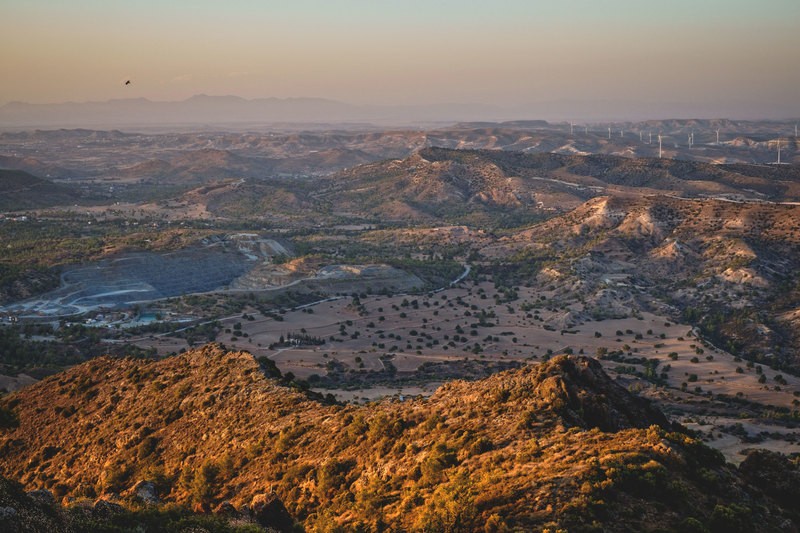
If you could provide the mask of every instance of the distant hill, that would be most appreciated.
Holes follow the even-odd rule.
[[[464,220],[481,213],[568,211],[593,197],[614,192],[634,194],[670,194],[676,196],[788,201],[800,201],[800,166],[717,165],[695,162],[660,159],[636,159],[605,155],[569,155],[549,153],[524,153],[499,150],[458,150],[442,148],[426,148],[407,158],[363,165],[341,171],[322,181],[327,183],[314,196],[342,212],[365,213],[391,219],[446,220],[455,221]]]
[[[797,372],[800,367],[800,274],[795,266],[800,263],[800,205],[729,201],[708,199],[684,199],[659,195],[618,195],[593,198],[576,209],[514,234],[488,248],[487,257],[528,257],[528,263],[547,261],[555,283],[569,288],[579,281],[585,299],[582,319],[597,319],[615,314],[615,306],[627,300],[638,300],[643,307],[656,308],[661,312],[698,326],[705,336],[725,350],[752,360]]]
[[[73,178],[87,175],[89,173],[77,170],[65,168],[59,165],[45,162],[33,157],[23,157],[0,155],[0,169],[11,170],[20,170],[38,176],[43,176],[46,178]]]
[[[103,102],[72,102],[49,104],[33,104],[22,102],[11,102],[0,107],[0,123],[7,127],[99,127],[112,127],[154,125],[225,125],[255,123],[307,123],[311,124],[372,122],[385,123],[406,123],[416,120],[428,122],[463,119],[492,120],[514,113],[491,106],[472,104],[448,104],[423,106],[380,106],[354,105],[322,98],[262,98],[249,100],[235,96],[196,95],[181,101],[153,101],[143,98],[116,99]]]
[[[496,165],[507,176],[561,178],[570,183],[586,186],[620,186],[626,188],[648,188],[694,196],[728,193],[756,199],[787,200],[795,201],[800,199],[800,167],[792,165],[780,166],[750,165],[716,165],[699,162],[667,159],[631,158],[612,155],[571,155],[555,153],[539,153],[527,154],[511,151],[483,150],[455,152],[443,149],[430,148],[420,153],[423,158],[434,162],[449,161],[482,161]]]
[[[49,179],[95,178],[110,179],[156,179],[174,183],[192,183],[228,177],[262,177],[272,175],[323,175],[362,164],[391,159],[404,159],[421,149],[434,147],[464,150],[492,150],[527,154],[553,153],[565,156],[601,155],[651,161],[658,157],[658,142],[649,138],[667,128],[664,142],[665,166],[677,160],[694,161],[716,165],[737,163],[774,169],[776,141],[781,138],[782,161],[800,168],[800,151],[797,139],[786,135],[794,124],[765,122],[751,123],[724,121],[664,121],[613,125],[626,131],[626,136],[607,138],[605,124],[577,129],[571,134],[569,124],[549,124],[542,121],[501,122],[461,123],[454,126],[389,130],[361,125],[320,129],[311,125],[277,126],[269,132],[189,131],[166,133],[129,133],[76,129],[0,132],[0,163],[0,167],[21,170]],[[685,140],[691,131],[698,144],[689,148]],[[715,129],[721,129],[720,144],[715,141]],[[772,172],[778,175],[786,169]]]
[[[72,189],[32,175],[24,171],[0,169],[0,210],[11,211],[47,207],[57,205],[73,204],[79,200],[80,196]]]
[[[773,531],[797,526],[800,516],[792,498],[799,493],[797,466],[776,455],[743,463],[741,470],[724,463],[723,457],[680,429],[671,427],[662,413],[609,378],[594,359],[565,356],[475,382],[454,382],[441,387],[430,399],[385,400],[362,406],[325,405],[308,397],[286,378],[277,380],[274,365],[245,353],[230,353],[212,346],[160,361],[101,358],[86,363],[0,399],[3,427],[0,432],[0,473],[20,480],[28,490],[47,487],[56,497],[111,498],[113,493],[123,496],[119,503],[136,506],[144,495],[152,501],[195,505],[198,510],[216,509],[221,520],[248,517],[259,494],[273,494],[275,511],[283,509],[310,531],[336,524],[344,530],[473,531],[490,526],[492,530],[646,531],[655,523],[664,531]],[[20,493],[6,505],[24,505]]]
[[[308,181],[295,178],[278,179],[274,178],[267,180],[232,180],[211,182],[204,186],[191,189],[175,200],[188,205],[203,206],[207,211],[215,215],[227,218],[254,217],[267,213],[274,218],[280,214],[292,218],[312,212],[315,207],[309,193],[314,190],[313,184]]]
[[[0,107],[0,120],[7,125],[26,125],[31,126],[54,125],[70,125],[74,127],[83,125],[140,124],[191,124],[266,121],[305,121],[344,120],[351,111],[351,106],[329,100],[304,98],[247,100],[233,96],[217,96],[197,95],[182,101],[170,102],[157,102],[142,98],[122,99],[98,102],[43,104],[31,104],[20,102],[13,102]]]
[[[232,178],[264,178],[283,175],[307,175],[328,172],[374,160],[374,156],[356,150],[334,149],[317,151],[296,157],[272,158],[244,155],[227,150],[205,148],[199,150],[180,152],[161,159],[155,159],[107,171],[115,177],[149,181],[160,185],[171,184],[198,184],[213,180]]]
[[[183,152],[173,155],[166,159],[156,159],[117,169],[113,173],[119,177],[130,179],[152,180],[156,184],[193,184],[215,179],[221,179],[235,177],[248,177],[269,175],[273,170],[275,162],[269,159],[244,156],[235,154],[229,151],[208,148],[190,152]]]
[[[206,150],[174,154],[169,161],[153,160],[124,169],[124,175],[159,184],[204,185],[194,193],[178,199],[181,203],[202,204],[211,213],[226,217],[258,217],[265,213],[304,214],[316,217],[354,215],[371,219],[433,223],[522,224],[574,209],[593,197],[611,194],[640,196],[661,194],[677,197],[764,201],[800,201],[800,166],[721,165],[661,159],[637,159],[605,155],[570,155],[547,153],[523,153],[500,150],[460,150],[430,147],[408,157],[350,166],[331,175],[315,176],[309,167],[314,157],[325,161],[325,165],[344,164],[374,156],[347,151],[318,152],[299,159],[270,159],[236,155],[224,150]],[[218,186],[223,177],[247,179]],[[306,177],[273,177],[282,174]]]
[[[231,95],[195,95],[182,101],[154,101],[135,96],[140,94],[135,83],[123,91],[132,97],[105,101],[40,104],[13,101],[0,107],[0,124],[6,127],[94,127],[113,128],[151,126],[224,126],[245,127],[249,124],[360,124],[398,125],[444,123],[468,123],[483,124],[504,122],[513,126],[538,127],[545,121],[562,122],[569,117],[581,122],[627,124],[646,119],[665,119],[664,124],[694,123],[704,125],[725,122],[721,120],[670,119],[673,117],[735,117],[753,119],[785,119],[793,116],[797,109],[763,103],[759,111],[742,105],[677,102],[657,104],[652,102],[620,101],[573,101],[563,100],[496,105],[471,102],[399,105],[374,105],[352,104],[324,98],[263,98],[247,99]],[[743,120],[729,121],[740,124]]]

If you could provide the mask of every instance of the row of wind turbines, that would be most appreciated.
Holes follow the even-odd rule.
[[[779,138],[774,141],[768,141],[768,144],[777,143],[777,164],[783,164],[781,161],[781,154],[783,139]],[[663,149],[662,147],[663,139],[670,137],[660,133],[656,135],[659,145],[659,159],[663,158]],[[688,147],[691,149],[694,145],[694,131],[691,129],[687,139]],[[716,135],[716,140],[715,145],[720,146],[720,128],[714,130]],[[570,121],[570,135],[574,135],[575,122]],[[648,131],[648,140],[647,144],[652,144],[653,133]],[[612,139],[612,126],[607,127],[608,135],[608,139]],[[794,124],[794,137],[798,138],[798,124]],[[639,130],[639,141],[643,143],[643,132]],[[624,129],[621,128],[619,132],[620,138],[624,138]],[[584,133],[588,135],[588,125],[584,125]]]

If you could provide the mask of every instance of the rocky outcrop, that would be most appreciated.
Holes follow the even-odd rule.
[[[744,478],[785,505],[795,507],[800,499],[800,468],[796,462],[791,461],[784,455],[779,453],[761,449],[752,451],[740,465],[739,469]]]
[[[137,483],[132,489],[132,493],[134,497],[143,503],[153,505],[160,503],[155,483],[151,481],[144,480]]]
[[[52,493],[48,491],[37,491],[33,494],[25,492],[20,484],[0,476],[0,531],[17,532],[37,532],[44,531],[59,533],[69,531],[62,514],[56,506]]]
[[[256,522],[262,526],[272,528],[281,531],[291,531],[294,526],[294,521],[288,512],[282,501],[273,493],[266,494],[262,493],[254,496],[250,504],[250,511]]]
[[[607,375],[597,360],[587,357],[560,356],[540,367],[537,377],[540,382],[536,389],[536,396],[545,404],[557,410],[567,421],[585,428],[597,428],[603,431],[617,431],[628,428],[646,428],[654,424],[667,429],[670,425],[664,414],[645,399],[630,393]]]

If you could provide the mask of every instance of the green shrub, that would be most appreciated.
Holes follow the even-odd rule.
[[[18,427],[19,423],[19,419],[16,413],[10,409],[0,406],[0,429],[12,429]]]
[[[205,504],[210,503],[217,491],[219,479],[219,467],[211,460],[207,460],[195,471],[190,489],[194,502]]]

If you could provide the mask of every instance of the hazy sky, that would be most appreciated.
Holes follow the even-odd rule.
[[[0,18],[4,23],[0,38],[0,104],[10,101],[45,102],[104,100],[114,98],[143,97],[155,100],[179,100],[195,94],[235,94],[246,98],[307,96],[326,97],[353,103],[405,104],[459,102],[516,105],[559,100],[713,103],[737,103],[757,109],[782,108],[792,116],[800,115],[800,0],[424,0],[185,0],[1,0]]]

